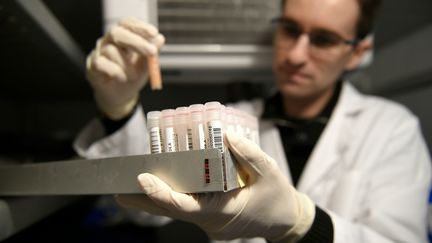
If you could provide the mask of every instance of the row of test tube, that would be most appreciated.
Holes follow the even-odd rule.
[[[196,150],[208,148],[217,148],[224,154],[224,146],[223,135],[225,131],[231,131],[247,138],[258,144],[259,144],[259,135],[257,118],[237,109],[231,107],[227,107],[216,101],[200,104],[194,104],[187,107],[179,107],[175,109],[167,109],[160,111],[151,111],[147,113],[147,126],[150,138],[151,153],[173,152],[180,151]]]

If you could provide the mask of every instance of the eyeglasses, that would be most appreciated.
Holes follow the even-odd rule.
[[[301,35],[305,34],[308,36],[311,47],[315,49],[319,50],[323,52],[328,52],[335,49],[343,45],[349,45],[354,46],[359,43],[359,39],[355,39],[349,40],[345,39],[336,33],[326,30],[320,29],[309,32],[305,32],[298,23],[292,20],[283,17],[279,17],[272,20],[272,24],[273,23],[277,24],[276,40],[276,44],[283,46],[292,45]]]

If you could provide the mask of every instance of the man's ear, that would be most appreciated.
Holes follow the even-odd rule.
[[[373,44],[373,38],[371,37],[367,37],[359,42],[354,48],[349,61],[347,63],[345,67],[346,70],[352,70],[358,67],[367,53],[368,51],[372,50]]]

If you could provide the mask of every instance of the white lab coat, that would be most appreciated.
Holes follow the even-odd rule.
[[[334,227],[334,243],[378,243],[397,242],[418,243],[427,242],[427,197],[431,180],[431,166],[429,154],[421,134],[418,120],[408,110],[397,104],[380,98],[362,95],[346,82],[343,86],[340,97],[330,120],[313,151],[299,180],[297,189],[307,195],[331,216]],[[101,126],[97,120],[88,125],[76,140],[75,148],[83,156],[90,158],[132,154],[148,153],[149,149],[143,111],[139,109],[126,126],[111,136],[104,138]],[[260,122],[260,137],[262,149],[277,161],[282,171],[290,178],[287,162],[278,130],[271,122]],[[263,110],[263,101],[238,103],[236,107],[259,116]],[[237,240],[232,242],[266,242],[262,239]]]

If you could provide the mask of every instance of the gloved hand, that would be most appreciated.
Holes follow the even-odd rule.
[[[139,208],[151,213],[170,217],[194,223],[201,227],[212,238],[222,240],[241,238],[263,237],[273,242],[295,242],[303,236],[311,227],[315,214],[315,205],[307,196],[296,191],[290,184],[287,179],[280,171],[275,161],[263,152],[255,143],[231,133],[227,133],[226,138],[227,144],[247,176],[247,183],[246,187],[227,192],[191,194],[185,194],[174,191],[165,183],[157,177],[147,173],[139,175],[139,182],[146,195],[118,195],[117,200],[122,206]]]
[[[95,48],[89,55],[86,62],[87,78],[93,88],[96,102],[100,110],[111,119],[118,120],[129,114],[138,100],[140,90],[146,85],[148,73],[146,64],[148,56],[157,54],[158,49],[164,44],[165,39],[154,26],[143,22],[137,19],[129,18],[121,21],[106,34],[98,40]]]

